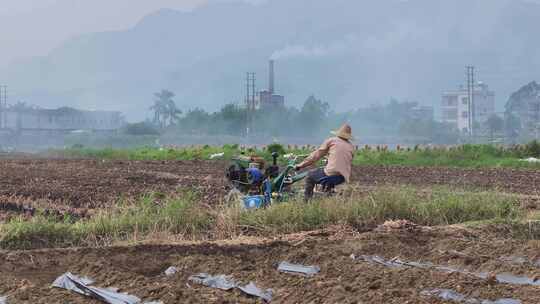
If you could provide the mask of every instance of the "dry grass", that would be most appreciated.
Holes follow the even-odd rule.
[[[120,205],[117,209],[104,211],[91,218],[74,222],[70,220],[60,221],[46,216],[35,216],[30,219],[16,218],[0,226],[0,246],[6,248],[22,248],[108,245],[118,241],[132,241],[147,240],[152,238],[186,240],[226,239],[246,235],[269,236],[318,229],[338,224],[343,224],[358,228],[373,227],[389,219],[406,219],[421,225],[445,225],[490,220],[504,222],[516,221],[525,217],[525,213],[520,209],[518,200],[510,196],[489,192],[464,192],[456,193],[446,189],[437,188],[427,192],[411,188],[381,188],[362,195],[350,195],[313,201],[308,204],[298,201],[276,204],[266,209],[247,211],[235,205],[225,205],[212,209],[198,205],[195,197],[168,198],[164,199],[158,196],[148,196],[133,204]]]

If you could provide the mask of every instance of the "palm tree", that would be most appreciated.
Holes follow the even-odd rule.
[[[150,108],[154,113],[153,123],[159,126],[160,127],[162,127],[162,115],[164,112],[164,106],[160,100],[155,100],[153,105]]]
[[[179,116],[182,112],[177,108],[175,103],[173,99],[175,95],[173,92],[164,89],[159,92],[155,93],[154,105],[150,107],[150,110],[154,111],[154,123],[158,125],[162,128],[174,124],[174,121],[178,120]]]
[[[167,116],[169,119],[169,125],[172,125],[181,118],[178,116],[182,114],[182,110],[178,109],[174,101],[172,99],[168,101],[166,106]]]

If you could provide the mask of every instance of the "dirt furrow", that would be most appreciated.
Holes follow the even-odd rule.
[[[25,207],[51,209],[57,209],[62,214],[84,215],[92,214],[93,210],[108,207],[116,203],[121,198],[135,199],[148,192],[157,192],[165,194],[180,193],[186,190],[198,193],[206,204],[217,204],[229,190],[224,174],[227,162],[193,161],[116,161],[94,160],[26,159],[9,160],[2,159],[0,163],[0,203],[6,205],[25,201]],[[477,169],[402,167],[363,166],[353,168],[353,182],[362,186],[391,185],[403,185],[407,184],[420,186],[447,185],[452,187],[494,190],[530,196],[540,196],[540,170],[492,169]],[[18,199],[9,201],[4,198],[14,198]]]
[[[291,237],[287,240],[221,244],[213,243],[187,245],[148,245],[92,249],[47,250],[0,253],[0,258],[4,261],[0,266],[0,294],[7,295],[12,303],[97,303],[75,294],[48,287],[57,276],[67,271],[91,277],[102,287],[115,287],[148,300],[161,300],[165,303],[259,303],[234,290],[230,292],[199,286],[188,281],[188,276],[201,272],[232,275],[238,281],[245,282],[254,281],[259,287],[274,289],[274,303],[446,303],[440,300],[421,295],[422,290],[433,288],[452,289],[471,297],[492,300],[503,298],[519,299],[526,304],[540,303],[540,294],[537,286],[503,284],[457,273],[447,273],[415,268],[394,269],[352,260],[350,254],[377,254],[389,259],[395,257],[413,261],[423,261],[460,267],[471,271],[506,272],[532,277],[540,274],[540,269],[529,265],[512,265],[501,262],[501,256],[524,256],[532,260],[539,258],[537,248],[529,242],[511,241],[456,228],[441,228],[412,233],[408,232],[346,234],[337,237],[335,232],[307,234],[300,236],[301,242]],[[314,277],[307,278],[276,272],[276,266],[281,261],[320,266],[322,271]],[[170,278],[162,272],[171,265],[177,267],[179,272]]]

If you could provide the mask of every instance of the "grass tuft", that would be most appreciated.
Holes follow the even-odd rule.
[[[235,206],[223,206],[212,209],[198,205],[192,196],[184,196],[180,199],[164,199],[158,195],[147,196],[134,204],[128,205],[120,204],[117,209],[104,211],[91,218],[74,222],[70,220],[59,221],[39,215],[30,219],[16,218],[0,225],[0,247],[25,249],[43,247],[89,246],[112,244],[117,241],[144,240],[153,235],[168,235],[180,239],[198,240],[205,239],[223,239],[236,237],[246,233],[264,236],[304,231],[322,228],[334,224],[346,224],[358,228],[373,227],[391,219],[406,219],[421,225],[435,226],[480,221],[515,222],[524,218],[524,212],[520,209],[518,200],[510,196],[487,192],[469,192],[459,193],[446,189],[433,189],[428,192],[412,188],[392,189],[381,188],[372,192],[368,195],[358,195],[346,198],[331,198],[314,201],[308,204],[299,201],[277,204],[265,209],[247,211]]]
[[[517,200],[492,193],[457,193],[447,190],[437,190],[427,195],[419,195],[418,191],[408,188],[390,191],[378,190],[363,198],[319,200],[309,204],[294,202],[274,205],[267,209],[250,212],[240,212],[237,218],[239,226],[253,227],[257,230],[272,233],[288,233],[306,230],[316,229],[333,224],[347,224],[358,227],[380,224],[389,219],[406,219],[421,225],[433,226],[440,225],[448,225],[488,219],[496,219],[503,220],[519,218],[522,214]]]
[[[58,222],[52,218],[41,215],[36,216],[28,220],[21,217],[15,218],[4,224],[0,225],[0,247],[7,248],[15,248],[58,247],[100,245],[107,245],[117,241],[136,239],[152,234],[161,233],[180,236],[185,239],[190,238],[195,238],[208,232],[212,228],[213,220],[207,212],[195,206],[193,201],[182,199],[170,199],[163,202],[156,201],[153,196],[148,196],[133,205],[122,206],[115,210],[104,211],[91,218],[73,223],[68,221]]]

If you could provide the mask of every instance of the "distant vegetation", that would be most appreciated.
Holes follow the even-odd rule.
[[[398,147],[392,150],[384,146],[368,146],[358,147],[354,160],[354,165],[390,165],[423,166],[470,167],[525,167],[540,168],[540,162],[528,162],[524,160],[531,157],[540,158],[540,142],[534,141],[524,145],[503,146],[483,145],[473,145],[469,144],[457,146],[443,147],[424,147],[420,146],[406,147]],[[197,146],[178,148],[172,147],[154,148],[150,147],[131,149],[114,149],[110,148],[100,149],[85,148],[77,145],[64,150],[51,151],[51,153],[60,154],[65,157],[110,159],[149,160],[209,160],[213,154],[224,153],[219,159],[230,159],[234,156],[241,154],[262,156],[271,161],[271,153],[277,151],[282,155],[290,153],[301,155],[309,153],[318,147],[314,146],[305,146],[283,145],[275,143],[264,147],[245,147],[234,144],[221,146]]]
[[[472,167],[529,167],[540,168],[540,162],[529,162],[524,160],[531,157],[540,158],[540,142],[534,141],[525,145],[518,145],[507,147],[487,145],[473,145],[469,144],[452,147],[437,147],[431,148],[427,147],[399,148],[393,151],[379,148],[379,149],[366,148],[358,152],[354,161],[356,165],[395,165],[418,166]]]
[[[164,89],[154,94],[154,103],[149,109],[153,111],[154,116],[153,123],[161,128],[172,125],[179,119],[179,115],[183,112],[178,109],[174,100],[175,95],[173,92]]]
[[[139,123],[131,123],[126,125],[124,129],[125,134],[132,135],[158,135],[160,134],[158,129],[153,125],[146,122],[141,122]]]
[[[154,119],[145,124],[151,124],[163,134],[174,135],[209,136],[218,136],[222,135],[242,137],[246,136],[248,132],[251,137],[321,138],[327,135],[330,130],[338,127],[345,122],[351,124],[355,133],[361,136],[368,135],[373,138],[408,138],[411,142],[420,143],[457,143],[460,136],[459,132],[444,124],[435,121],[431,113],[418,113],[418,102],[399,102],[393,99],[386,105],[373,105],[369,107],[343,113],[337,113],[332,111],[329,104],[313,96],[309,96],[300,108],[290,107],[264,107],[248,113],[244,106],[232,103],[224,105],[219,111],[211,113],[199,108],[189,109],[183,113],[177,108],[173,99],[175,94],[167,90],[163,90],[155,95],[154,103],[150,108],[153,114]]]

